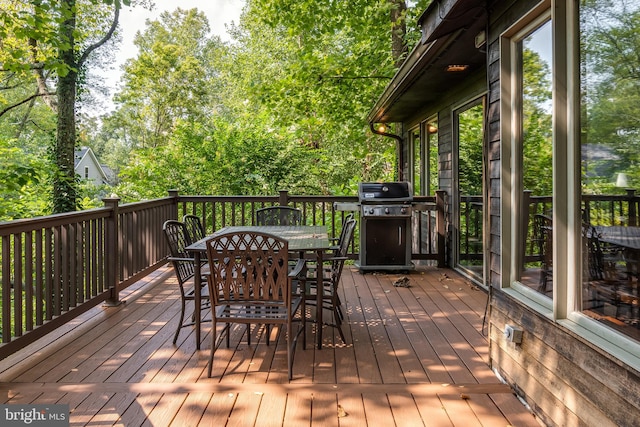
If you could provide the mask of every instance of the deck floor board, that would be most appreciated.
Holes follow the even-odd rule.
[[[424,266],[411,273],[359,273],[355,268],[346,266],[339,289],[344,317],[345,344],[334,327],[307,322],[307,346],[303,350],[301,339],[296,349],[293,381],[287,380],[285,331],[272,327],[268,346],[265,326],[252,326],[249,346],[245,325],[233,325],[229,349],[223,338],[215,353],[212,379],[206,376],[211,342],[211,322],[203,323],[201,349],[197,351],[193,327],[182,328],[176,346],[172,342],[179,311],[179,295],[171,267],[163,267],[126,291],[126,303],[113,307],[96,307],[52,334],[0,362],[0,400],[10,404],[60,403],[69,405],[71,426],[198,426],[202,425],[253,426],[327,425],[340,426],[499,426],[540,426],[507,385],[501,384],[488,366],[488,341],[482,329],[487,294],[451,270]],[[323,327],[323,349],[315,348],[315,330]],[[406,274],[410,287],[394,286],[394,282]],[[332,323],[331,313],[325,312],[325,321]],[[308,307],[310,317],[316,308]],[[191,306],[185,316],[191,316]]]

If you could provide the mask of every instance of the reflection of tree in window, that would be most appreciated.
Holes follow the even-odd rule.
[[[469,195],[482,195],[482,171],[483,109],[482,105],[477,105],[459,114],[459,188],[460,194]]]
[[[437,136],[438,128],[437,121],[433,121],[427,124],[427,138],[428,160],[428,176],[427,180],[428,190],[427,195],[435,195],[435,191],[439,189],[438,176],[438,134]]]
[[[538,31],[550,30],[550,22],[547,23],[523,41],[522,61],[523,131],[523,183],[524,189],[532,191],[534,195],[552,195],[552,121],[551,104],[552,94],[550,78],[551,73],[550,66],[542,58],[541,54],[529,47],[534,45],[536,36],[542,33]]]
[[[586,230],[598,229],[598,233],[605,233],[608,226],[620,226],[623,230],[638,223],[634,216],[631,201],[620,196],[628,188],[637,188],[640,183],[639,153],[640,147],[640,1],[620,0],[615,1],[592,0],[580,2],[580,83],[581,95],[580,128],[583,219],[588,226]],[[608,243],[598,234],[584,234],[582,252],[582,278],[586,291],[582,295],[582,309],[584,313],[640,341],[637,301],[637,293],[633,293],[632,285],[637,279],[638,252],[626,246]],[[623,174],[624,179],[616,179]]]
[[[640,40],[640,7],[639,1],[588,1],[581,8],[581,77],[582,99],[583,191],[593,194],[620,193],[624,190],[615,188],[617,173],[626,173],[628,187],[636,188],[640,182],[640,169],[637,164],[640,151],[640,68],[639,64]]]
[[[519,42],[521,87],[521,115],[522,145],[521,149],[522,169],[522,189],[532,191],[531,205],[522,207],[529,210],[529,226],[527,234],[525,269],[521,278],[522,282],[550,297],[552,293],[550,270],[546,261],[552,258],[549,248],[544,242],[549,242],[547,233],[550,224],[545,223],[545,228],[539,226],[543,217],[535,217],[534,214],[545,214],[550,217],[552,189],[553,191],[552,156],[553,152],[552,111],[551,58],[551,21],[546,21]]]

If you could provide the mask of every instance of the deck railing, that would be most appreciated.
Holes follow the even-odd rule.
[[[0,359],[32,342],[100,303],[118,304],[118,292],[163,264],[166,257],[166,246],[162,230],[163,221],[175,215],[175,201],[169,198],[120,206],[117,198],[104,200],[103,208],[0,223],[0,264],[1,302],[2,312],[0,329],[3,344],[0,348]]]
[[[183,196],[172,190],[167,198],[121,205],[118,198],[104,198],[105,207],[83,211],[0,223],[0,282],[2,289],[0,295],[2,344],[0,348],[0,360],[48,333],[98,304],[117,305],[119,292],[165,263],[168,252],[161,225],[168,219],[180,219],[184,214],[193,213],[201,217],[208,233],[228,225],[253,225],[256,209],[273,205],[288,205],[302,209],[304,224],[326,226],[331,238],[339,236],[343,221],[350,212],[337,209],[335,202],[357,202],[357,197],[313,196],[297,196],[282,192],[276,196]],[[415,259],[438,259],[438,242],[444,247],[444,233],[440,237],[423,245],[414,245]],[[434,236],[436,214],[425,215],[423,211],[414,213],[414,226],[429,236]],[[356,234],[349,255],[352,259],[358,256],[359,240]],[[429,203],[429,209],[436,211],[435,197],[416,199]]]
[[[336,202],[357,203],[357,196],[296,196],[283,192],[275,196],[183,196],[171,190],[168,197],[155,200],[121,205],[119,198],[106,198],[102,208],[64,214],[0,223],[0,295],[2,343],[0,347],[0,360],[22,348],[98,304],[117,305],[119,292],[165,263],[168,250],[161,227],[165,220],[182,218],[183,214],[194,213],[201,217],[208,233],[225,226],[253,224],[256,209],[273,205],[290,205],[302,210],[305,224],[326,226],[330,237],[337,237],[348,212],[336,208]],[[444,267],[447,241],[445,218],[450,217],[451,208],[443,191],[434,197],[416,197],[422,208],[414,211],[412,220],[413,236],[412,259],[417,260],[430,260]],[[586,196],[584,210],[601,225],[618,224],[638,225],[638,196],[629,192],[626,196]],[[531,197],[529,203],[532,212],[549,208],[551,200]],[[348,256],[354,259],[359,256],[358,229]]]

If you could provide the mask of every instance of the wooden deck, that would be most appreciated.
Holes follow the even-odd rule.
[[[210,344],[210,323],[204,323],[202,349],[196,352],[193,329],[183,328],[176,346],[171,343],[179,310],[179,298],[173,271],[168,266],[147,277],[122,296],[126,303],[114,308],[99,307],[21,352],[0,362],[0,387],[4,404],[69,404],[72,426],[290,426],[307,425],[344,426],[540,426],[507,386],[500,383],[488,366],[488,342],[482,330],[487,295],[450,270],[426,267],[408,275],[411,287],[393,287],[398,274],[362,274],[346,266],[341,287],[348,322],[345,328],[348,344],[344,345],[332,327],[325,327],[323,350],[312,347],[314,325],[309,325],[307,350],[297,347],[293,381],[287,381],[286,348],[275,330],[271,331],[279,342],[266,346],[262,328],[252,329],[252,345],[247,347],[244,327],[235,328],[229,350],[223,344],[216,353],[213,379],[205,376]]]

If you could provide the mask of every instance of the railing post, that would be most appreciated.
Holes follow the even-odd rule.
[[[442,190],[436,190],[436,219],[437,241],[437,265],[440,269],[446,267],[446,239],[445,232],[446,234],[445,221],[445,201],[446,191]]]
[[[178,211],[179,191],[176,189],[169,189],[168,192],[169,197],[173,199],[173,206],[171,214],[171,219],[173,219],[177,220],[178,218]]]
[[[109,296],[104,305],[107,306],[116,306],[120,304],[118,288],[118,284],[120,268],[120,251],[118,234],[119,224],[119,204],[120,198],[116,196],[112,196],[103,200],[105,207],[111,208],[111,215],[106,219],[105,240],[105,281],[109,291]]]
[[[628,200],[629,222],[629,226],[638,226],[637,209],[635,198],[635,189],[626,189]]]
[[[520,262],[517,264],[521,270],[517,273],[519,278],[524,270],[527,248],[529,225],[531,213],[530,209],[532,190],[524,190],[523,192],[521,204],[521,216],[520,214],[521,222],[519,225],[519,233],[521,237],[521,241],[519,259]]]
[[[287,206],[288,204],[289,199],[288,194],[288,190],[280,190],[279,193],[279,205],[282,206]]]

